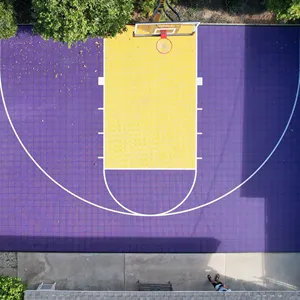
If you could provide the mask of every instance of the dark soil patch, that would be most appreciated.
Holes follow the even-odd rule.
[[[32,5],[32,1],[30,0],[21,0],[23,1],[18,0],[14,0],[13,3],[14,8],[16,13],[17,23],[20,24],[31,24],[33,20],[32,10],[31,9]]]

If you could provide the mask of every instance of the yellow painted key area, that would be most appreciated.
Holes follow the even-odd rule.
[[[104,111],[104,136],[105,142],[104,157],[105,169],[196,169],[196,118],[197,110],[196,87],[196,35],[180,37],[169,37],[173,44],[173,49],[167,54],[160,54],[156,49],[156,43],[159,37],[133,37],[133,27],[128,26],[128,31],[114,38],[105,40],[105,71],[104,76],[105,80]]]

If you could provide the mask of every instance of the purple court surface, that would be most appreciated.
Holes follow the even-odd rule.
[[[189,195],[194,176],[194,171],[106,170],[105,175],[110,187],[109,191],[104,180],[103,165],[103,135],[97,134],[103,130],[103,87],[97,84],[98,78],[104,76],[103,40],[94,38],[69,49],[66,45],[45,41],[31,33],[31,27],[21,27],[16,37],[1,41],[0,170],[0,251],[130,252],[279,252],[300,251],[300,134],[299,57],[300,27],[266,26],[199,26],[197,35],[198,45],[198,76],[203,78],[203,85],[198,88],[198,116],[198,152],[197,178]],[[130,215],[113,200],[110,191],[119,202],[140,215]],[[170,210],[186,197],[186,201],[169,215],[154,215]]]

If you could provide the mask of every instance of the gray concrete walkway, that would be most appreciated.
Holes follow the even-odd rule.
[[[45,292],[27,291],[25,295],[25,300],[296,300],[300,299],[300,292],[243,292],[220,293],[214,292],[74,292],[63,291],[49,292]]]
[[[0,274],[3,274],[9,276],[17,276],[17,253],[11,252],[0,252]]]
[[[291,291],[299,289],[300,265],[300,253],[294,253],[274,254],[270,253],[226,254],[70,254],[48,253],[18,253],[17,262],[12,259],[9,264],[5,259],[0,260],[0,272],[12,275],[16,274],[25,280],[30,289],[35,289],[40,282],[57,282],[56,289],[63,290],[133,291],[137,289],[136,282],[166,282],[171,281],[175,291],[211,291],[212,289],[206,278],[207,273],[220,273],[221,279],[235,291],[255,291],[272,290]]]

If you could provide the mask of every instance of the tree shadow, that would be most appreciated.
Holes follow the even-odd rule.
[[[1,251],[9,251],[13,250],[19,252],[90,252],[115,253],[166,253],[164,252],[175,253],[204,252],[206,253],[216,252],[220,244],[220,241],[214,238],[154,238],[132,237],[116,238],[104,237],[78,237],[36,236],[0,236]]]

